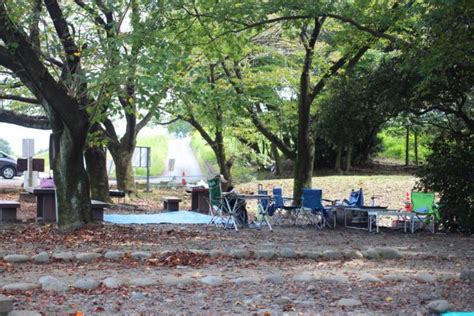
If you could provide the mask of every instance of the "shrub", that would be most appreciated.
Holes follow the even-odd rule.
[[[440,195],[440,209],[442,217],[442,225],[446,230],[470,233],[474,233],[474,136],[472,135],[462,140],[454,141],[447,137],[440,135],[431,143],[431,153],[427,156],[425,164],[419,169],[418,174],[420,178],[420,187],[423,189],[438,192]]]

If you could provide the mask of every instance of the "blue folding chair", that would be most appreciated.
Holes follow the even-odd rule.
[[[284,220],[289,218],[291,214],[296,214],[301,207],[295,204],[295,199],[288,197],[283,197],[282,187],[273,187],[273,205],[270,206],[269,214],[272,216],[272,222],[275,224],[283,224]]]
[[[358,189],[360,190],[352,190],[348,200],[344,199],[343,201],[347,206],[354,207],[363,208],[364,206],[364,197],[362,188]]]
[[[330,208],[326,208],[322,203],[322,190],[318,189],[304,188],[302,198],[302,205],[299,210],[296,219],[301,215],[308,219],[310,223],[315,225],[319,228],[323,228],[326,226],[331,227],[328,221],[329,212]]]

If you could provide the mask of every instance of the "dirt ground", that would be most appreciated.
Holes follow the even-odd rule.
[[[217,315],[241,314],[246,315],[336,315],[421,315],[430,313],[426,305],[431,301],[441,299],[449,301],[452,311],[474,311],[474,288],[472,284],[459,279],[459,273],[466,268],[473,268],[474,237],[452,234],[420,232],[411,234],[396,230],[384,229],[378,234],[344,228],[318,230],[313,227],[275,226],[273,233],[268,230],[244,229],[238,232],[207,225],[115,225],[107,223],[87,226],[77,231],[65,233],[59,231],[54,225],[34,222],[35,208],[34,203],[22,203],[19,223],[0,225],[0,258],[10,254],[34,255],[44,251],[51,255],[57,252],[83,253],[88,252],[124,251],[126,255],[122,260],[109,260],[102,258],[88,262],[50,260],[47,264],[26,263],[12,264],[0,259],[0,286],[18,282],[37,282],[41,276],[53,276],[68,284],[68,290],[56,293],[35,289],[24,291],[0,291],[14,300],[15,309],[40,311],[43,315],[69,314],[81,311],[86,315]],[[363,251],[375,247],[388,247],[398,250],[403,258],[388,260],[369,260],[365,258],[328,260],[321,258],[311,259],[297,255],[306,252],[357,250]],[[110,277],[126,279],[140,278],[153,281],[152,286],[125,285],[112,289],[101,285],[91,290],[78,290],[71,286],[76,280],[85,277],[100,281]],[[279,252],[290,249],[297,253],[291,258],[259,259],[254,257],[239,259],[224,255],[213,257],[194,253],[220,251],[224,254],[234,249],[244,250],[251,254],[264,250]],[[160,201],[154,197],[131,205],[116,205],[109,213],[160,212]],[[378,187],[390,203],[398,203],[408,183],[415,183],[412,178],[401,178],[402,183]],[[324,188],[334,197],[355,185],[369,186],[365,180],[347,179],[345,186],[336,178],[325,180]],[[145,251],[154,255],[150,258],[142,261],[131,259],[129,254],[135,251]],[[178,253],[170,264],[158,255],[167,251]],[[0,195],[0,199],[17,199],[18,192],[12,190]],[[341,304],[340,299],[354,298],[360,303],[352,306]],[[211,285],[201,281],[207,277],[218,277],[221,281]],[[370,282],[362,280],[364,275],[375,277],[379,281]],[[253,185],[242,185],[239,190],[251,190]],[[264,182],[264,186],[271,187],[272,182]],[[382,185],[388,183],[376,178]]]

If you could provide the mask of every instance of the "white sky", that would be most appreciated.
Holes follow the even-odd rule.
[[[11,148],[14,155],[18,157],[22,155],[22,139],[27,138],[31,138],[35,140],[35,151],[37,152],[43,150],[48,149],[49,145],[49,140],[50,130],[42,130],[27,128],[11,124],[0,123],[0,138],[2,138],[9,142]]]
[[[43,150],[47,150],[49,146],[49,136],[51,132],[50,130],[42,130],[27,128],[11,124],[0,123],[0,138],[4,139],[9,142],[11,148],[14,156],[21,157],[22,153],[22,139],[29,138],[34,139],[35,143],[35,151],[36,153]],[[166,128],[159,126],[154,127],[146,127],[140,132],[139,137],[142,136],[165,134],[167,133]],[[122,122],[118,122],[117,131],[119,134],[124,128],[124,124]]]

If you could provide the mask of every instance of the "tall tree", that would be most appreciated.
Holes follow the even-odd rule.
[[[86,95],[87,86],[81,78],[83,74],[81,64],[81,48],[76,42],[71,32],[70,27],[57,1],[47,0],[43,3],[51,19],[65,58],[60,76],[55,78],[49,71],[35,44],[36,40],[35,31],[27,36],[23,27],[13,21],[20,14],[13,4],[7,8],[5,1],[0,1],[0,38],[4,41],[0,47],[0,65],[14,72],[24,84],[40,101],[46,112],[53,131],[53,147],[54,155],[52,163],[57,191],[58,217],[58,224],[65,229],[74,228],[91,221],[90,194],[88,177],[83,164],[83,151],[90,126],[90,119],[87,109],[89,104]]]

